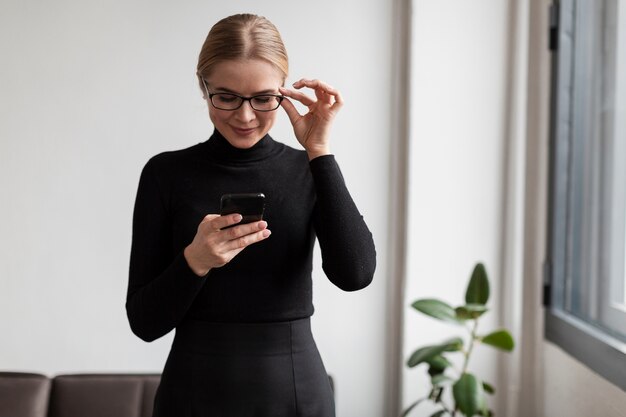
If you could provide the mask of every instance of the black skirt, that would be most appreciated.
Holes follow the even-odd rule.
[[[153,417],[335,417],[333,394],[329,380],[311,333],[309,318],[289,322],[252,324],[212,323],[196,321],[186,322],[177,328],[173,345],[165,366],[155,400]]]

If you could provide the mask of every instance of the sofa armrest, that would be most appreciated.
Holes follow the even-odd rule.
[[[46,417],[47,413],[49,394],[51,383],[50,379],[45,375],[30,373],[8,372],[0,372],[0,417]]]

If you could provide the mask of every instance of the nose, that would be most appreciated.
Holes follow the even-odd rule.
[[[236,110],[236,114],[238,119],[242,121],[247,122],[254,120],[256,118],[256,114],[251,105],[249,101],[244,101],[239,109]]]

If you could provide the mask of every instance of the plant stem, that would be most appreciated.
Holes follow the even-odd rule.
[[[440,402],[441,407],[442,406],[446,413],[448,413],[454,416],[453,410],[452,412],[451,409],[449,409],[443,400],[443,398]]]
[[[466,353],[464,353],[465,358],[461,374],[462,375],[466,373],[471,353],[472,353],[475,341],[477,338],[476,332],[477,334],[478,320],[476,319],[475,318],[473,327],[471,331],[471,336],[469,344],[469,346]]]

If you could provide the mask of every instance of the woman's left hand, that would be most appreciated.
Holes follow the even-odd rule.
[[[307,152],[310,160],[319,156],[330,154],[329,139],[330,129],[335,116],[343,105],[343,101],[340,92],[319,80],[302,79],[292,84],[296,90],[305,87],[312,88],[315,92],[316,100],[299,91],[290,90],[285,88],[280,88],[280,93],[286,97],[281,104],[285,110],[293,126],[296,137]],[[308,107],[308,112],[302,116],[289,99],[293,99]]]

